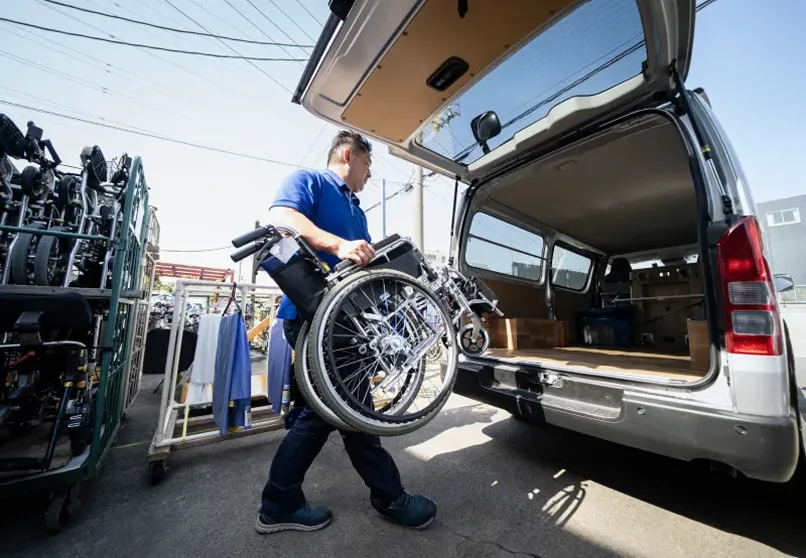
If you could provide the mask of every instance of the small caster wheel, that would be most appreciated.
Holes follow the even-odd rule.
[[[156,485],[160,483],[164,478],[166,474],[166,465],[164,461],[157,461],[149,463],[149,467],[150,479],[152,485]]]
[[[65,493],[54,493],[51,499],[46,512],[45,521],[45,526],[47,533],[54,534],[60,533],[71,517],[71,510],[69,504],[69,495]]]

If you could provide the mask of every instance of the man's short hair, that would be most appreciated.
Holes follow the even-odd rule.
[[[334,138],[328,153],[328,164],[333,163],[337,154],[342,147],[348,147],[354,152],[361,154],[371,154],[372,150],[372,144],[364,137],[358,133],[350,131],[340,131]]]

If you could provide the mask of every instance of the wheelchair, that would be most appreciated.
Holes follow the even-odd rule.
[[[457,375],[459,353],[476,356],[488,349],[489,337],[482,325],[483,316],[490,314],[503,315],[498,308],[494,293],[479,280],[469,280],[450,267],[433,268],[409,239],[394,234],[374,244],[375,258],[363,268],[346,259],[331,268],[295,230],[267,225],[232,240],[233,246],[240,249],[230,256],[235,263],[253,254],[260,266],[295,305],[304,321],[295,349],[295,376],[302,395],[313,410],[337,428],[387,436],[407,434],[429,423],[442,408],[451,392]],[[435,352],[445,364],[442,372],[432,364]]]
[[[85,147],[80,154],[82,169],[79,174],[63,172],[57,168],[62,163],[50,140],[43,140],[43,130],[30,121],[25,135],[5,114],[0,116],[0,225],[12,225],[29,229],[18,233],[0,233],[0,259],[2,263],[2,284],[31,285],[64,287],[107,288],[111,276],[112,260],[111,242],[102,240],[77,239],[38,234],[34,231],[41,230],[114,238],[122,216],[122,201],[132,159],[124,154],[111,180],[107,182],[108,164],[98,145]],[[11,162],[11,157],[32,162],[19,173]]]
[[[58,447],[67,436],[70,456],[76,457],[85,453],[92,441],[93,405],[92,363],[88,363],[88,346],[92,341],[92,313],[87,300],[77,292],[48,295],[19,295],[0,292],[0,330],[2,337],[0,360],[4,382],[0,391],[0,454],[0,472],[31,473],[49,471]],[[48,430],[41,457],[31,457],[30,440],[41,439]],[[22,446],[24,455],[14,455]],[[22,444],[14,444],[17,439],[23,440]]]

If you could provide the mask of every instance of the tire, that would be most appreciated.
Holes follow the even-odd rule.
[[[156,485],[162,482],[166,475],[166,465],[164,461],[156,461],[149,463],[149,471],[150,481],[151,485]]]
[[[34,284],[42,286],[62,286],[64,281],[64,274],[58,273],[51,275],[49,264],[54,251],[60,256],[68,253],[71,248],[71,243],[66,239],[61,239],[53,236],[43,235],[38,242],[34,258]],[[53,231],[69,232],[68,227],[53,227]],[[69,269],[64,272],[69,274]]]
[[[14,246],[8,258],[10,267],[9,272],[10,283],[17,285],[29,285],[29,257],[35,237],[37,240],[42,237],[33,233],[18,233]],[[43,229],[45,226],[39,223],[35,223],[27,226],[27,228],[36,229]]]
[[[482,339],[480,345],[477,341],[473,341],[471,337],[473,328],[473,324],[467,324],[461,328],[458,336],[459,338],[459,346],[466,355],[473,357],[481,355],[489,348],[490,342],[490,337],[488,331],[482,327],[479,332]]]
[[[436,294],[409,274],[391,270],[359,271],[345,279],[326,294],[315,315],[311,327],[309,354],[314,381],[326,405],[343,421],[356,430],[381,436],[401,435],[417,430],[432,420],[446,403],[455,382],[458,368],[456,339],[450,318]],[[325,351],[319,349],[329,337],[330,329],[329,324],[333,311],[338,307],[363,284],[381,279],[392,280],[415,288],[430,301],[442,316],[446,329],[442,339],[446,342],[447,368],[442,390],[426,408],[413,416],[402,415],[399,411],[393,414],[381,415],[354,400],[350,401],[352,394],[347,392],[340,378],[333,379],[328,367]]]
[[[338,429],[350,431],[355,429],[350,427],[343,421],[324,403],[313,382],[310,374],[308,350],[309,342],[309,325],[306,321],[300,330],[295,349],[295,355],[294,370],[297,384],[303,396],[312,409],[323,419]]]

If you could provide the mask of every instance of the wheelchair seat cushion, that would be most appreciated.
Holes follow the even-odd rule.
[[[40,328],[44,330],[57,329],[68,329],[81,330],[90,329],[92,325],[92,313],[88,302],[80,293],[71,292],[42,295],[20,295],[0,292],[0,332],[13,332],[15,323],[23,312],[42,312],[40,319]]]

